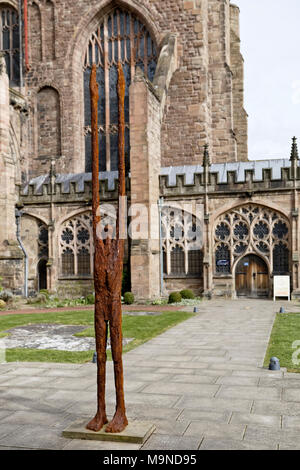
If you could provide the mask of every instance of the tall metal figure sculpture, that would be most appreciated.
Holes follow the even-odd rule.
[[[121,64],[118,63],[118,70],[119,126],[119,202],[115,238],[111,237],[110,231],[111,227],[106,226],[107,237],[101,237],[99,228],[100,224],[99,167],[98,124],[98,108],[99,92],[96,77],[96,65],[92,66],[90,83],[92,128],[92,153],[93,157],[92,178],[92,203],[93,217],[94,255],[95,316],[95,326],[97,361],[97,412],[95,416],[87,425],[87,429],[97,432],[108,422],[106,413],[105,398],[106,354],[108,328],[109,324],[114,371],[116,394],[116,409],[113,419],[106,427],[105,431],[109,433],[117,433],[122,432],[128,423],[126,416],[124,393],[122,353],[122,320],[121,295],[124,248],[124,237],[119,237],[124,231],[125,218],[122,212],[125,196],[125,143],[124,139],[125,127],[124,110],[125,88],[125,80]]]

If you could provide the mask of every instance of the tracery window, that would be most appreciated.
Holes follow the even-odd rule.
[[[289,223],[283,215],[271,209],[256,205],[247,205],[238,207],[219,217],[215,225],[214,234],[215,272],[222,274],[230,273],[235,260],[249,253],[255,252],[269,261],[271,268],[271,272],[284,274],[289,272],[290,257],[289,240]]]
[[[125,101],[125,156],[127,171],[129,167],[129,154],[130,150],[129,133],[129,87],[135,74],[136,66],[140,67],[148,79],[152,81],[155,73],[157,61],[157,50],[151,35],[144,24],[132,13],[117,7],[104,16],[96,31],[92,35],[88,43],[84,64],[84,90],[85,112],[85,125],[84,129],[86,158],[86,171],[91,172],[91,120],[89,84],[92,63],[97,63],[97,80],[99,84],[99,106],[98,110],[99,126],[100,171],[118,170],[118,101],[116,88],[118,75],[117,70],[117,62],[121,60],[126,80]]]
[[[64,276],[90,276],[93,270],[93,247],[92,224],[92,217],[90,212],[86,212],[66,221],[63,225],[60,232],[60,248],[61,274]]]
[[[0,9],[0,50],[4,53],[5,57],[7,74],[8,74],[11,84],[18,86],[20,83],[20,51],[19,28],[19,17],[17,11],[10,7],[6,6]]]
[[[196,217],[179,209],[169,207],[163,209],[162,214],[163,262],[164,273],[168,275],[174,275],[195,276],[202,277],[203,271],[203,263],[202,234],[200,222]]]

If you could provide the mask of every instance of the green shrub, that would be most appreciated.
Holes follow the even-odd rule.
[[[44,295],[48,301],[50,298],[50,294],[48,290],[46,289],[41,289],[39,292],[39,293]]]
[[[130,305],[134,303],[134,295],[130,292],[126,292],[124,295],[124,302],[126,305]]]
[[[185,289],[180,292],[182,299],[195,299],[195,295],[194,294],[191,290],[187,289]]]
[[[0,300],[0,309],[4,309],[6,306],[6,302],[4,300]]]
[[[169,304],[176,303],[180,303],[182,299],[181,294],[178,292],[172,292],[169,296],[168,304],[169,302]]]
[[[86,297],[86,304],[91,305],[93,305],[95,302],[95,295],[93,294],[88,294]]]

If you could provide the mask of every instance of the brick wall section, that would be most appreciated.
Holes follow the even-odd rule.
[[[28,11],[28,20],[30,27],[30,61],[39,63],[42,59],[42,51],[41,28],[41,13],[39,7],[36,3],[31,3],[33,4],[29,4]]]

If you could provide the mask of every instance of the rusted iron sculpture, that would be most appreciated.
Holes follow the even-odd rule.
[[[93,157],[92,172],[92,200],[93,222],[94,250],[95,322],[96,347],[97,355],[97,412],[94,418],[88,423],[87,428],[96,432],[101,430],[108,421],[106,413],[105,398],[106,354],[108,328],[109,324],[112,354],[114,365],[114,371],[116,395],[116,410],[112,421],[106,426],[105,431],[109,433],[118,433],[123,431],[128,423],[126,416],[124,393],[122,353],[122,319],[121,296],[124,249],[124,238],[119,235],[124,232],[124,212],[122,212],[125,196],[125,122],[124,115],[125,81],[121,64],[119,62],[118,70],[119,126],[119,204],[116,225],[116,233],[114,238],[110,236],[109,231],[110,227],[106,226],[105,229],[108,234],[107,238],[101,237],[99,232],[100,220],[99,167],[98,124],[98,108],[99,92],[96,77],[96,65],[92,66],[90,83],[91,101],[92,136],[92,153]]]

